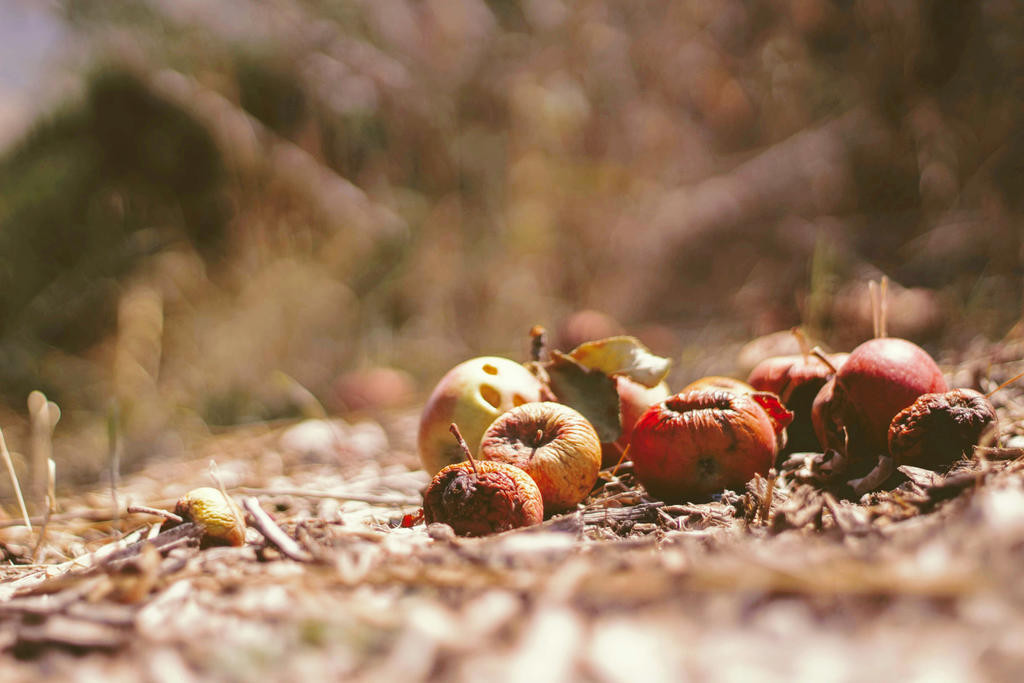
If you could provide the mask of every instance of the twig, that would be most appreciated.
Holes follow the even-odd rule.
[[[880,337],[887,337],[887,315],[888,305],[887,300],[888,278],[886,275],[882,275],[879,288],[879,329]]]
[[[197,546],[205,531],[201,526],[193,522],[185,522],[164,531],[152,538],[144,538],[137,540],[99,560],[96,565],[106,567],[113,567],[124,563],[140,554],[145,546],[150,545],[162,554],[168,552],[173,548],[195,542]]]
[[[546,332],[545,328],[539,325],[534,325],[530,331],[531,342],[530,359],[534,362],[540,362],[541,359],[546,349]]]
[[[111,510],[89,510],[87,511],[73,512],[51,515],[49,519],[50,523],[74,521],[93,522],[103,522],[112,521],[117,514]],[[7,528],[26,524],[21,520],[4,520],[0,522],[0,528]],[[38,516],[30,517],[28,521],[34,524],[42,524],[44,516],[40,515]]]
[[[176,524],[180,524],[184,521],[182,517],[169,511],[142,505],[128,505],[125,511],[130,514],[137,513],[147,514],[161,517],[166,520],[175,522]]]
[[[242,504],[251,517],[253,526],[273,545],[283,554],[290,559],[301,562],[311,561],[313,557],[299,546],[297,542],[286,534],[262,508],[256,498],[250,496],[243,498]]]
[[[460,448],[463,452],[475,473],[478,474],[478,472],[475,460],[466,442],[460,432],[456,424],[453,422],[450,426],[450,430],[457,441]]]
[[[1024,448],[1017,447],[1015,448],[1005,448],[985,446],[974,446],[973,451],[975,455],[991,460],[1011,460],[1024,457]]]
[[[1024,377],[1024,372],[1022,372],[1005,381],[998,386],[994,389],[985,394],[985,398],[990,398],[996,393],[1007,386],[1011,384]]]
[[[296,379],[282,371],[275,371],[273,375],[275,382],[283,388],[291,399],[300,409],[304,417],[308,419],[325,419],[329,416],[321,402],[316,398],[315,394],[303,385]],[[339,440],[335,433],[335,440]]]
[[[45,539],[47,532],[49,521],[53,510],[51,506],[47,504],[43,517],[42,523],[40,527],[38,538],[33,548],[31,555],[32,563],[38,562],[38,553]]]
[[[48,463],[52,456],[52,439],[54,430],[60,418],[60,410],[56,403],[49,401],[41,391],[36,390],[30,393],[27,402],[31,426],[30,453],[33,495],[45,500],[48,478]]]
[[[13,462],[7,447],[3,434],[2,429],[0,429],[0,455],[4,459],[17,499],[24,523],[30,532],[32,531],[32,524],[28,515],[18,478],[13,466]]]
[[[48,526],[52,513],[56,511],[56,463],[51,457],[47,463],[47,467],[46,502],[44,515],[38,538],[31,555],[33,563],[38,560],[38,553],[43,544],[46,537]]]
[[[809,353],[829,368],[830,371],[835,375],[838,371],[836,367],[827,357],[823,350],[818,346],[816,346],[811,349]]]
[[[620,451],[620,457],[610,472],[610,476],[613,477],[617,476],[618,470],[622,466],[626,459],[626,455],[629,449],[628,445],[624,449],[618,444],[612,441],[612,446]]]
[[[879,338],[879,317],[878,286],[874,280],[868,281],[868,287],[871,306],[872,318],[873,338]]]
[[[398,507],[420,505],[423,501],[417,497],[386,496],[351,492],[312,491],[303,489],[291,488],[270,488],[240,487],[236,491],[247,494],[256,495],[280,495],[301,497],[317,499],[332,499],[365,503],[384,506],[394,506]]]

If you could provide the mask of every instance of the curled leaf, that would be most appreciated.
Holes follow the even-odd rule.
[[[653,354],[642,342],[631,336],[616,336],[600,340],[586,342],[578,346],[568,354],[576,363],[590,370],[596,370],[609,376],[622,375],[648,387],[653,387],[663,380],[669,371],[671,364],[671,360]]]
[[[615,379],[601,370],[584,367],[568,355],[553,350],[551,354],[551,361],[545,365],[550,388],[559,402],[569,406],[585,416],[597,433],[601,442],[614,442],[621,434],[622,429],[618,395]]]

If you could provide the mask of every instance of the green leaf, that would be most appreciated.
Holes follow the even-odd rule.
[[[599,340],[582,343],[568,355],[580,365],[586,368],[599,371],[607,375],[623,375],[648,387],[654,387],[664,379],[672,365],[670,360],[653,354],[642,342],[631,336],[617,336]]]
[[[621,434],[621,416],[619,410],[619,399],[614,378],[599,369],[588,369],[561,352],[551,351],[551,361],[546,365],[550,388],[560,402],[580,412],[593,425],[601,442],[614,442]]]

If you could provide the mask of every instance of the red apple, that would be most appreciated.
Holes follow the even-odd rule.
[[[516,406],[541,400],[544,393],[543,384],[521,364],[501,357],[487,356],[472,359],[457,365],[442,377],[428,399],[421,416],[418,434],[418,448],[421,464],[431,476],[447,465],[463,461],[465,457],[457,443],[452,440],[448,429],[453,422],[458,424],[471,452],[475,452],[486,429],[499,415]]]
[[[662,382],[652,387],[648,387],[627,377],[619,375],[615,377],[618,396],[622,430],[619,438],[614,442],[602,442],[602,468],[611,467],[618,463],[629,442],[634,426],[641,416],[651,405],[668,397],[671,393],[666,383]]]
[[[812,406],[815,398],[833,373],[832,368],[812,355],[796,354],[766,358],[753,368],[747,381],[755,390],[776,393],[782,402],[795,416],[788,430],[788,441],[787,452],[813,451],[818,445],[812,421]],[[825,356],[835,369],[842,367],[849,355],[845,352]]]
[[[757,473],[766,474],[777,454],[777,426],[768,414],[751,395],[724,391],[704,391],[698,390],[675,395],[650,407],[635,426],[628,452],[638,479],[652,495],[666,501],[690,501],[705,500],[712,494],[728,488],[740,489]]]
[[[889,427],[895,415],[910,405],[922,394],[947,392],[947,385],[941,371],[928,353],[918,346],[904,339],[887,337],[869,340],[856,347],[834,377],[824,385],[815,400],[812,412],[814,428],[823,447],[846,451],[845,439],[849,439],[849,454],[855,462],[866,459],[870,462],[874,457],[887,452]]]

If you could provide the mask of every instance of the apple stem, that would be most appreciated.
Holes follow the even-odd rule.
[[[816,346],[810,350],[809,354],[817,359],[829,368],[832,373],[836,374],[838,371],[834,364],[829,360],[821,348]]]
[[[987,399],[992,397],[996,393],[1007,386],[1011,384],[1024,377],[1024,371],[1016,375],[1008,380],[1007,380],[986,394],[984,395]]]
[[[811,354],[810,346],[806,336],[800,327],[791,327],[791,332],[796,339],[802,355],[806,360]]]
[[[887,312],[888,308],[887,299],[887,293],[889,280],[887,276],[883,275],[881,279],[879,298],[880,298],[880,310],[879,323],[880,333],[883,338],[888,336],[887,331]]]
[[[878,297],[878,284],[872,279],[868,284],[868,288],[871,302],[873,337],[880,338],[880,309]]]
[[[544,327],[539,325],[535,325],[530,329],[531,342],[530,359],[535,362],[539,362],[546,349],[546,331]]]
[[[475,460],[466,442],[460,432],[455,422],[450,424],[450,431],[454,436],[475,474],[479,474],[476,465]]]

